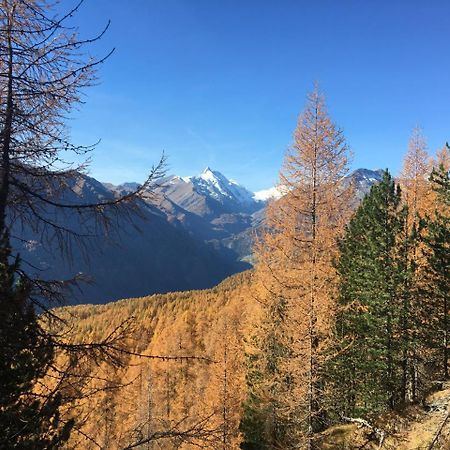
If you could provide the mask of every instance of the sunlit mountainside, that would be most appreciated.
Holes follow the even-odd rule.
[[[81,291],[75,290],[70,301],[74,303],[102,303],[123,298],[166,292],[212,287],[231,274],[250,268],[252,261],[254,231],[263,225],[266,201],[271,197],[251,192],[236,182],[231,181],[219,172],[206,168],[200,175],[189,177],[169,176],[164,179],[161,186],[151,198],[140,201],[131,223],[125,218],[118,218],[120,231],[85,239],[83,247],[73,246],[69,249],[70,259],[61,257],[58,242],[54,241],[48,246],[41,245],[45,237],[28,228],[26,242],[17,242],[29,272],[40,270],[40,275],[48,279],[68,279],[78,274],[86,274],[90,282],[80,284]],[[99,182],[92,177],[80,176],[69,185],[64,198],[71,203],[94,203],[122,195],[137,187],[138,183],[127,183],[117,186]],[[359,168],[348,178],[354,180],[360,197],[367,192],[372,184],[380,180],[380,172]],[[78,228],[76,215],[66,215],[61,226]],[[275,187],[268,192],[279,196]]]

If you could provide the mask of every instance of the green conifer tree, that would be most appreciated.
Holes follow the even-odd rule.
[[[57,448],[68,439],[73,422],[60,423],[59,410],[61,403],[61,395],[39,390],[38,381],[47,371],[54,358],[53,346],[49,334],[43,333],[29,298],[30,291],[26,283],[17,274],[20,262],[17,257],[14,262],[10,263],[11,251],[7,232],[0,242],[0,344],[1,351],[0,366],[0,449],[10,449],[33,450]]]
[[[426,270],[425,298],[429,310],[427,315],[429,318],[425,332],[431,352],[431,359],[428,364],[432,372],[436,372],[434,368],[439,367],[438,373],[429,374],[436,376],[442,376],[447,380],[449,376],[450,338],[450,319],[449,315],[450,301],[450,291],[449,287],[450,273],[450,217],[449,213],[450,199],[450,180],[448,171],[442,164],[437,168],[433,169],[430,179],[437,194],[437,208],[432,218],[428,216],[424,219],[422,225],[426,228],[425,237],[427,263]]]
[[[381,182],[373,187],[370,192],[363,200],[347,227],[345,236],[340,242],[340,258],[337,265],[340,278],[339,307],[336,323],[336,334],[340,349],[332,362],[332,371],[336,395],[336,407],[341,413],[363,415],[369,412],[374,413],[394,406],[399,400],[399,390],[401,375],[399,368],[402,346],[397,338],[402,316],[402,291],[407,275],[403,252],[398,244],[399,238],[404,231],[406,208],[401,206],[401,193],[387,170]]]

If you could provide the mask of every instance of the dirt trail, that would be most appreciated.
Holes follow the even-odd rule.
[[[374,428],[361,423],[348,423],[333,427],[324,432],[320,448],[324,450],[442,450],[450,450],[450,381],[442,385],[441,389],[428,396],[422,405],[411,405],[402,411],[387,413],[376,422],[378,433],[374,434]],[[385,438],[380,439],[380,432],[384,434]]]
[[[425,403],[426,409],[418,420],[411,424],[410,428],[401,433],[400,438],[402,442],[398,448],[400,450],[432,450],[445,449],[450,450],[450,382],[444,384],[443,389],[431,395],[427,398]]]

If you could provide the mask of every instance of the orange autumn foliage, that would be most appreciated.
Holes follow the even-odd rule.
[[[94,449],[99,447],[110,449],[134,448],[151,449],[195,448],[199,444],[211,449],[238,449],[240,441],[239,425],[241,404],[245,396],[245,372],[244,339],[252,316],[251,271],[228,278],[218,286],[208,290],[173,293],[119,301],[105,305],[82,305],[62,309],[58,313],[66,319],[74,342],[100,341],[126,318],[131,318],[132,326],[122,358],[122,367],[114,368],[103,363],[93,369],[97,377],[91,381],[93,395],[71,407],[70,413],[81,419],[82,425],[79,431],[73,433],[68,448]],[[164,356],[169,358],[152,359],[151,355]]]

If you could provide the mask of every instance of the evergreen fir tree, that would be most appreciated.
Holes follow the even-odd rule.
[[[397,295],[399,302],[399,320],[397,332],[400,356],[401,383],[399,387],[400,396],[399,400],[404,404],[416,401],[420,390],[423,386],[419,386],[419,368],[423,361],[423,340],[420,335],[423,324],[424,305],[421,300],[419,292],[423,280],[421,267],[419,265],[422,255],[420,232],[416,223],[410,225],[411,213],[407,204],[404,217],[405,221],[398,235],[397,246],[399,278],[399,283]]]
[[[1,350],[0,367],[0,449],[28,449],[33,450],[57,448],[68,439],[73,422],[60,423],[59,412],[61,398],[59,394],[51,394],[40,392],[38,382],[41,377],[45,375],[54,358],[52,342],[48,334],[43,333],[29,298],[29,287],[17,274],[19,267],[19,258],[10,264],[11,251],[7,232],[0,242],[0,346]]]
[[[403,310],[402,297],[402,287],[408,274],[405,264],[404,253],[398,246],[399,237],[404,232],[406,208],[401,206],[401,193],[387,170],[382,181],[377,185],[373,186],[369,194],[365,197],[347,227],[345,236],[340,242],[340,257],[337,265],[340,278],[339,307],[336,324],[336,333],[340,348],[333,360],[333,369],[336,392],[336,408],[345,414],[357,414],[374,413],[394,406],[399,400],[400,372],[398,367],[402,346],[397,338]]]
[[[438,372],[433,375],[442,376],[447,380],[449,376],[449,370],[448,366],[450,353],[450,319],[449,315],[450,301],[450,291],[449,287],[450,273],[450,217],[449,213],[450,199],[450,182],[448,169],[442,164],[437,168],[433,169],[430,179],[437,194],[437,207],[433,217],[428,216],[424,219],[426,252],[427,259],[425,297],[430,310],[428,315],[429,319],[426,331],[429,346],[432,352],[429,366],[432,372],[435,366],[440,368]]]

